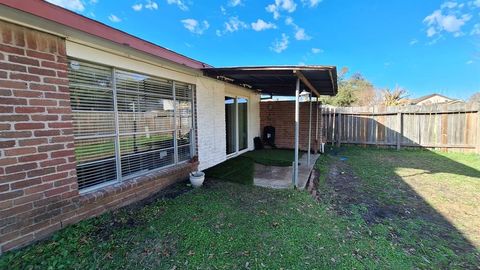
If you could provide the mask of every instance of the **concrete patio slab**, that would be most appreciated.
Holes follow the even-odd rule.
[[[293,170],[292,166],[288,167],[268,166],[259,164],[255,164],[254,179],[254,185],[264,187],[276,189],[281,189],[292,188],[293,186],[292,180]],[[307,163],[307,154],[304,154],[299,161],[299,170],[298,189],[303,190],[306,186],[316,161],[320,155],[319,154],[311,155],[311,161],[309,166]]]

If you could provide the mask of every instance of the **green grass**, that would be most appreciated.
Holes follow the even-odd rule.
[[[209,169],[205,170],[206,176],[212,178],[237,183],[251,185],[253,184],[254,174],[254,164],[257,163],[272,166],[291,166],[294,159],[294,150],[276,149],[264,149],[260,150],[250,151],[239,156],[228,160]],[[299,157],[303,154],[300,152]]]
[[[15,252],[9,252],[0,257],[0,269],[363,269],[417,269],[476,268],[479,263],[478,250],[464,249],[458,251],[453,248],[461,246],[465,240],[456,230],[444,231],[436,221],[428,218],[426,212],[421,215],[394,217],[371,223],[364,221],[365,205],[348,205],[349,215],[338,213],[336,198],[326,196],[334,191],[324,176],[320,186],[322,201],[315,202],[308,193],[291,190],[272,190],[251,186],[219,181],[172,199],[161,199],[144,207],[127,208],[70,226],[57,233],[50,239]],[[412,200],[410,185],[436,208],[439,202],[429,199],[425,190],[433,190],[432,185],[440,185],[442,189],[456,192],[454,198],[437,199],[452,205],[468,205],[464,197],[478,201],[478,196],[480,162],[477,155],[445,154],[420,151],[395,151],[357,148],[345,148],[336,155],[331,155],[317,163],[320,170],[325,175],[340,157],[347,157],[345,162],[360,179],[359,192],[381,205],[404,205],[424,209],[419,200]],[[479,215],[469,217],[475,222]]]
[[[98,141],[90,140],[86,142],[78,141],[75,148],[75,153],[77,160],[82,161],[96,160],[104,158],[109,158],[114,156],[115,148],[115,143],[112,137]],[[155,135],[156,134],[148,136],[144,135],[138,135],[134,141],[133,136],[120,137],[120,147],[123,153],[133,153],[134,143],[137,145],[137,151],[145,151],[153,149],[151,148],[157,149],[161,145],[173,145],[173,134],[167,134]]]
[[[480,267],[479,249],[480,245],[480,235],[478,231],[480,225],[480,156],[472,154],[450,153],[416,150],[395,150],[355,147],[346,147],[339,149],[333,149],[332,154],[325,157],[317,165],[322,173],[319,180],[324,203],[348,213],[357,213],[369,217],[376,214],[386,215],[386,218],[378,218],[368,226],[371,230],[388,232],[392,241],[408,251],[409,259],[415,266],[422,268],[473,268]],[[357,179],[353,189],[349,189],[345,186],[340,191],[332,192],[332,188],[327,181],[327,174],[334,163],[339,163],[342,158],[351,172],[342,169],[339,175],[352,173]],[[337,198],[342,196],[346,198],[343,202]]]
[[[206,170],[205,169],[205,173],[207,178],[211,178],[242,184],[249,185],[253,185],[254,169],[254,162],[249,158],[242,156],[238,156]]]
[[[230,269],[262,269],[357,268],[388,268],[399,269],[412,268],[413,264],[399,246],[389,241],[387,232],[370,230],[359,218],[352,220],[342,219],[328,212],[324,206],[316,204],[308,194],[291,190],[279,191],[221,182],[208,189],[200,189],[172,200],[160,201],[136,211],[123,210],[113,214],[109,214],[71,226],[56,234],[52,239],[13,253],[8,253],[0,258],[0,268],[7,269],[51,268],[106,269]]]

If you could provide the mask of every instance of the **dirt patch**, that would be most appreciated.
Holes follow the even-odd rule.
[[[323,200],[328,200],[333,210],[342,215],[351,215],[354,206],[366,208],[362,213],[362,218],[368,223],[373,223],[381,221],[382,219],[403,216],[406,211],[399,206],[391,206],[383,205],[372,197],[366,190],[361,178],[356,175],[346,162],[335,157],[331,163],[326,178],[326,188],[322,194],[316,195]]]

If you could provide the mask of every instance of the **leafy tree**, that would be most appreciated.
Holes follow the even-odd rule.
[[[365,78],[359,73],[354,73],[348,81],[348,86],[352,88],[356,98],[356,100],[353,105],[356,106],[371,106],[377,104],[377,91],[374,87],[372,83]]]
[[[346,75],[349,71],[347,67],[343,67],[339,74],[338,81],[338,92],[336,96],[332,97],[323,97],[321,100],[323,104],[345,107],[352,106],[366,106],[375,105],[377,98],[377,92],[374,87],[372,83],[370,82],[359,73],[355,73],[347,79]]]

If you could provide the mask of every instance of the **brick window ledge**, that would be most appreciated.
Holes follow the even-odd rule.
[[[84,193],[80,193],[79,202],[80,206],[85,206],[107,198],[126,193],[130,193],[130,190],[135,191],[137,200],[140,198],[138,197],[145,198],[159,191],[167,186],[176,182],[181,178],[186,178],[181,176],[183,175],[188,176],[189,172],[196,170],[198,166],[198,162],[189,162],[162,169],[161,169],[134,177],[123,181],[110,184]],[[148,191],[144,189],[148,187]]]

